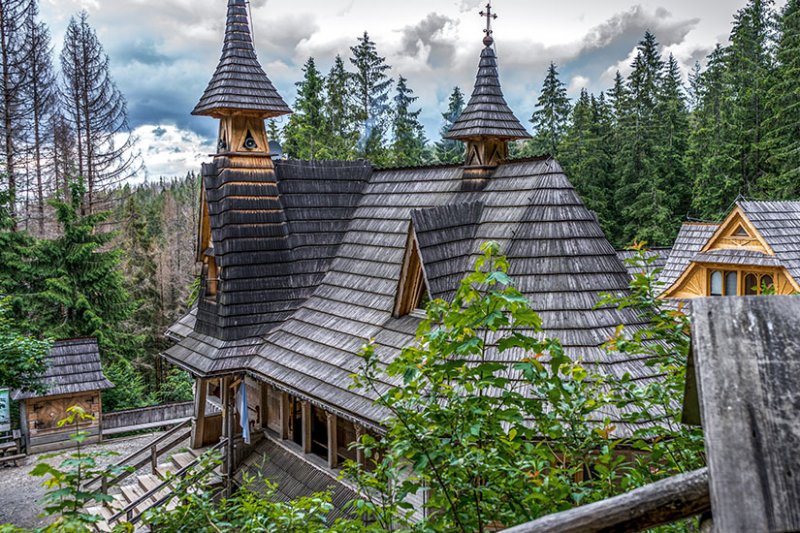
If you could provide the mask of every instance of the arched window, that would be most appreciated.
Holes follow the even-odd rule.
[[[710,296],[723,296],[723,275],[721,271],[712,271],[710,278]]]
[[[754,274],[750,273],[745,276],[744,285],[744,295],[758,295],[760,290],[758,277]]]
[[[766,291],[770,292],[774,292],[774,283],[772,275],[763,275],[760,280],[759,289],[759,293],[762,293]]]
[[[734,271],[730,271],[725,273],[725,292],[724,292],[726,296],[736,296],[738,293],[738,272]]]

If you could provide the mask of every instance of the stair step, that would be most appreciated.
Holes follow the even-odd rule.
[[[126,502],[126,506],[136,500],[144,493],[139,485],[127,485],[121,487],[122,493]]]
[[[145,475],[138,476],[138,480],[139,484],[144,491],[147,492],[155,488],[162,483],[162,480],[157,476],[153,474],[147,474]]]
[[[196,456],[192,453],[188,452],[175,453],[171,458],[173,463],[180,469],[184,468],[196,460]]]

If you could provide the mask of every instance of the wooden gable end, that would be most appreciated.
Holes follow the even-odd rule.
[[[403,262],[396,295],[393,316],[398,317],[405,316],[415,309],[419,308],[426,295],[430,294],[428,281],[425,272],[413,223],[409,223],[409,230]]]
[[[766,255],[775,256],[774,252],[763,237],[748,219],[742,210],[737,206],[728,216],[701,251],[722,250],[747,250],[762,253]]]

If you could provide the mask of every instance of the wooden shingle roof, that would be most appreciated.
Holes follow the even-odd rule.
[[[643,266],[646,273],[651,274],[657,269],[664,269],[671,252],[671,248],[660,247],[647,250],[644,256],[649,259],[654,259],[652,263]],[[638,251],[625,249],[626,250],[617,250],[617,255],[620,260],[626,267],[632,277],[641,272],[641,266],[629,264],[626,262],[638,256]]]
[[[278,116],[292,112],[281,97],[262,68],[257,58],[250,30],[246,0],[228,0],[227,22],[223,50],[219,63],[202,97],[192,112],[193,115],[221,116],[236,111],[245,111],[264,117]]]
[[[494,49],[491,45],[491,41],[486,41],[490,43],[484,47],[482,51],[477,75],[473,92],[467,105],[445,136],[447,139],[467,140],[485,137],[492,137],[508,140],[531,138],[509,107],[504,98],[500,84],[497,66],[497,60]]]
[[[374,425],[386,416],[368,392],[351,389],[351,375],[363,364],[358,354],[366,340],[374,337],[379,355],[388,361],[413,341],[419,319],[410,315],[394,319],[392,313],[411,219],[427,236],[420,238],[423,263],[428,249],[433,259],[438,246],[452,246],[454,261],[441,261],[455,271],[442,270],[438,280],[458,280],[477,255],[481,244],[489,239],[499,242],[510,259],[512,277],[542,316],[547,335],[561,339],[568,353],[607,374],[648,380],[652,372],[643,361],[608,353],[601,347],[620,323],[638,327],[643,321],[634,311],[595,307],[601,292],[627,291],[629,276],[590,211],[585,207],[554,160],[539,159],[502,164],[483,191],[462,191],[460,168],[426,168],[376,171],[372,175],[353,214],[338,251],[318,287],[286,320],[263,337],[263,344],[246,367],[251,373],[299,396],[327,405],[353,419]],[[443,215],[449,205],[456,223],[433,220],[435,214]],[[511,364],[523,354],[506,352],[502,358],[495,352],[497,359]],[[458,258],[462,250],[467,250],[467,266]],[[469,231],[452,233],[451,226]]]
[[[98,344],[96,338],[79,338],[75,339],[60,340],[53,343],[46,358],[47,368],[42,378],[42,382],[47,390],[41,394],[29,392],[16,391],[11,395],[14,400],[72,394],[104,390],[115,386],[105,376],[102,371]]]
[[[800,201],[741,201],[736,204],[741,208],[747,218],[753,225],[774,252],[781,263],[795,280],[800,282]]]
[[[720,226],[716,224],[687,222],[681,226],[667,261],[659,278],[662,290],[667,289],[677,281],[684,272],[694,258],[700,251]]]

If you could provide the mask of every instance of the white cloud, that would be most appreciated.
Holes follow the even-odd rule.
[[[574,95],[579,93],[583,89],[588,87],[590,80],[586,77],[580,75],[576,75],[571,79],[567,89],[569,94]]]
[[[200,164],[208,159],[208,155],[215,151],[212,142],[191,131],[181,129],[174,125],[167,124],[157,125],[150,124],[137,127],[134,131],[139,140],[139,145],[149,178],[181,176],[192,170],[199,171]]]

